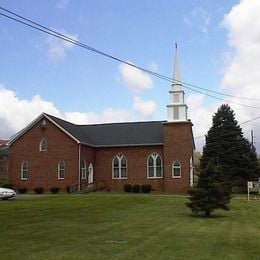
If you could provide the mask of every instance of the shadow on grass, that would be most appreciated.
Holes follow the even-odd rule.
[[[209,216],[205,216],[204,214],[198,214],[192,213],[187,215],[189,216],[189,217],[201,219],[218,219],[227,218],[227,216],[225,215],[217,214],[213,214]]]

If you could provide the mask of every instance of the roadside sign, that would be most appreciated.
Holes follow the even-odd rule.
[[[257,181],[253,182],[247,182],[247,188],[248,192],[247,199],[249,202],[250,196],[249,198],[250,192],[254,192],[260,194],[260,181],[257,182]]]

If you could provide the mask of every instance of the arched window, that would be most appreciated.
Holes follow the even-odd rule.
[[[86,179],[87,178],[87,174],[86,161],[84,160],[82,161],[81,162],[81,179]]]
[[[163,173],[162,160],[159,154],[155,153],[154,153],[150,155],[147,160],[147,178],[162,178]]]
[[[179,161],[175,161],[172,166],[172,178],[181,178],[181,165]]]
[[[94,178],[92,177],[94,177],[93,174],[94,171],[92,163],[90,163],[88,169],[88,183],[93,183]]]
[[[28,164],[27,162],[23,162],[21,165],[21,180],[27,180],[28,178],[29,169],[28,168]]]
[[[46,139],[41,139],[39,146],[39,151],[47,151],[47,143]]]
[[[65,162],[64,161],[60,161],[58,164],[58,179],[64,179],[65,177]]]
[[[127,179],[127,161],[125,157],[122,155],[120,154],[115,157],[114,158],[112,162],[112,178],[115,179]]]

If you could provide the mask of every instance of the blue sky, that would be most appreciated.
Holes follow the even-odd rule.
[[[260,65],[245,59],[245,57],[253,57],[251,51],[254,47],[253,58],[260,54],[260,47],[257,47],[260,30],[259,14],[260,6],[257,0],[220,0],[216,1],[188,0],[184,1],[176,0],[163,1],[143,0],[120,1],[116,0],[75,1],[69,0],[18,0],[0,1],[0,6],[69,36],[81,42],[112,55],[140,66],[167,76],[172,76],[174,48],[174,42],[178,43],[179,60],[182,80],[202,87],[238,96],[260,98],[260,91],[254,84],[260,80],[256,72],[260,70]],[[0,118],[2,122],[0,129],[0,139],[8,138],[44,111],[76,123],[88,123],[151,120],[166,120],[166,108],[170,83],[131,69],[119,63],[79,47],[69,44],[0,16]],[[199,150],[203,142],[199,136],[203,136],[210,126],[212,116],[222,102],[185,89],[187,104],[189,108],[189,116],[194,124],[194,134]],[[251,109],[231,104],[240,123],[260,115],[259,109]],[[256,120],[242,128],[247,136],[252,128],[256,133],[260,122]],[[255,106],[260,102],[235,100],[231,101]],[[252,83],[243,75],[246,66],[247,75],[252,74]],[[248,33],[251,28],[256,33]],[[243,47],[243,42],[249,50]],[[236,76],[241,76],[239,81]]]

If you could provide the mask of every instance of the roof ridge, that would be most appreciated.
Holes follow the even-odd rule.
[[[76,126],[81,126],[79,127],[88,126],[95,126],[106,125],[123,124],[133,124],[150,123],[159,123],[168,122],[165,120],[157,120],[141,121],[133,121],[117,122],[98,123],[81,124],[72,123],[72,122],[66,120],[49,114],[45,113],[44,114],[52,118],[57,119],[70,124]]]
[[[139,121],[123,122],[118,122],[102,123],[97,123],[83,124],[77,125],[82,127],[87,126],[93,126],[110,125],[119,125],[119,124],[121,125],[126,124],[124,125],[129,124],[138,124],[145,123],[143,124],[152,123],[163,123],[168,121],[165,120],[154,120],[150,121]]]
[[[75,126],[79,126],[76,124],[71,122],[56,116],[51,115],[46,113],[42,113],[45,115],[51,118],[57,119],[70,124]]]

